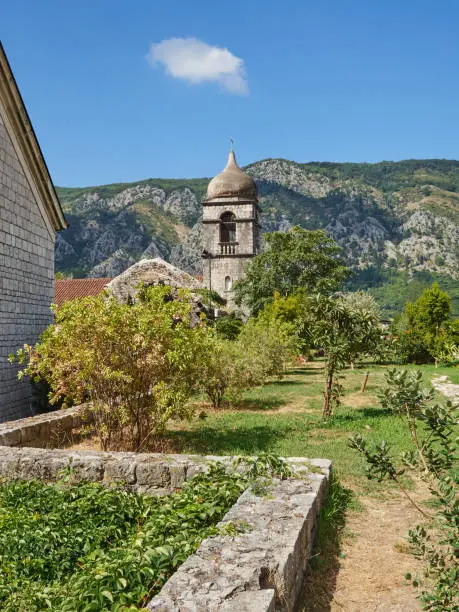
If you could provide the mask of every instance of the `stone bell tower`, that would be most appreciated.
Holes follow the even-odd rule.
[[[252,178],[241,170],[236,161],[235,152],[231,149],[225,169],[209,182],[206,198],[203,202],[203,263],[204,283],[206,287],[213,290],[232,303],[232,288],[234,283],[243,277],[248,262],[260,251],[260,232],[259,215],[261,211],[258,202],[256,185]]]

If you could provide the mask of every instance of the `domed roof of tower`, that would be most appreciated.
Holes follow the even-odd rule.
[[[220,198],[228,198],[232,197],[242,199],[257,200],[257,190],[255,182],[251,177],[241,170],[237,163],[235,155],[232,149],[229,154],[227,165],[222,172],[213,178],[208,185],[206,202]]]

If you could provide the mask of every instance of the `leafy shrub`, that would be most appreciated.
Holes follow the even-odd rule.
[[[249,363],[247,363],[247,355],[242,355],[240,349],[240,345],[236,342],[214,338],[214,340],[210,345],[210,350],[201,364],[200,381],[200,387],[206,394],[210,400],[214,408],[220,408],[224,398],[228,393],[234,395],[243,390],[253,385],[254,381],[253,377],[249,380],[247,374],[251,373],[251,368],[252,364],[249,357]]]
[[[220,317],[216,319],[215,323],[215,327],[217,335],[220,338],[228,340],[236,340],[240,333],[243,327],[244,323],[242,319],[233,312],[226,315]]]
[[[170,287],[143,288],[134,305],[121,304],[113,298],[105,296],[90,297],[65,303],[56,313],[56,322],[47,329],[35,347],[27,346],[18,352],[19,361],[27,365],[20,375],[29,375],[33,380],[45,380],[50,386],[50,400],[51,404],[90,402],[89,409],[93,415],[97,434],[105,450],[116,444],[120,436],[128,430],[130,447],[138,451],[151,435],[162,430],[170,418],[191,416],[186,401],[199,378],[199,366],[210,333],[203,323],[191,328],[191,305],[186,292],[180,292],[175,300]]]
[[[255,319],[250,319],[242,328],[237,339],[233,341],[222,339],[218,333],[208,344],[206,354],[200,364],[200,386],[210,399],[214,408],[219,408],[224,398],[232,402],[240,401],[243,390],[264,384],[268,377],[276,375],[281,375],[293,349],[294,342],[289,325],[270,317],[260,315]]]
[[[296,343],[292,325],[274,317],[268,316],[263,312],[256,318],[251,318],[243,328],[238,339],[241,349],[242,355],[253,355],[253,361],[252,369],[259,371],[255,378],[261,378],[263,382],[268,377],[282,374],[287,363],[296,349]]]
[[[184,485],[181,491],[166,497],[148,497],[125,492],[116,487],[106,488],[94,483],[67,486],[63,483],[52,486],[35,481],[13,481],[0,485],[0,551],[0,608],[5,612],[32,612],[47,609],[63,612],[90,610],[140,610],[185,559],[196,550],[202,540],[217,533],[216,525],[247,486],[247,477],[237,474],[227,474],[222,466],[215,465],[207,475],[200,475]]]
[[[285,461],[277,456],[266,454],[251,460],[245,458],[235,462],[246,466],[242,473],[238,470],[228,473],[220,463],[211,465],[207,474],[198,475],[184,485],[181,491],[164,497],[152,497],[129,493],[117,487],[105,488],[98,483],[67,484],[68,476],[55,485],[47,485],[37,481],[13,481],[0,484],[0,609],[4,612],[37,612],[48,609],[58,612],[73,612],[139,610],[151,599],[186,558],[196,550],[203,539],[220,533],[216,525],[245,489],[256,484],[259,477],[284,479],[292,475]]]
[[[379,314],[376,309],[367,307],[362,299],[360,304],[357,297],[332,297],[316,294],[306,299],[302,316],[298,323],[302,329],[302,334],[309,338],[309,345],[323,349],[325,360],[325,379],[323,417],[328,418],[333,415],[333,410],[340,405],[340,398],[342,391],[340,380],[340,371],[349,363],[354,363],[358,357],[364,354],[374,354],[378,352],[381,332],[379,325]]]
[[[403,363],[416,363],[443,362],[450,363],[455,361],[456,348],[459,343],[459,325],[456,320],[452,321],[450,317],[451,309],[451,300],[448,294],[440,289],[436,282],[430,288],[426,289],[414,303],[407,303],[403,314],[395,320],[391,330],[394,340],[393,345],[399,360]]]

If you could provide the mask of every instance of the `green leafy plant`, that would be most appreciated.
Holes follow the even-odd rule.
[[[180,564],[198,547],[202,539],[219,533],[216,525],[248,485],[248,476],[237,473],[228,474],[220,464],[210,466],[208,473],[198,475],[178,492],[165,497],[149,497],[126,492],[117,487],[105,488],[95,482],[71,485],[63,481],[55,485],[47,485],[37,481],[13,481],[0,484],[0,608],[5,612],[53,610],[61,612],[96,610],[137,610],[143,608]],[[243,526],[233,526],[233,535]]]
[[[417,300],[413,303],[407,303],[403,312],[394,322],[392,326],[393,347],[398,358],[403,363],[413,362],[418,363],[454,363],[459,357],[457,350],[459,342],[459,323],[455,320],[451,320],[451,299],[447,292],[441,290],[437,283],[433,283],[431,287],[424,290]]]
[[[427,522],[409,531],[409,539],[414,554],[426,562],[426,575],[435,581],[433,588],[423,591],[421,598],[425,609],[437,612],[456,611],[459,606],[457,583],[459,575],[458,555],[459,529],[459,513],[457,460],[458,440],[456,436],[458,409],[451,402],[437,403],[432,389],[424,390],[421,372],[397,371],[389,370],[386,376],[387,385],[381,394],[381,405],[398,416],[409,432],[413,446],[412,450],[403,452],[398,461],[392,456],[390,444],[384,440],[377,444],[370,445],[360,434],[355,434],[349,441],[350,446],[360,452],[367,460],[367,473],[369,478],[376,478],[381,482],[386,479],[395,482]],[[407,470],[416,472],[426,481],[434,499],[434,512],[428,511],[413,500],[403,483],[402,477]],[[412,582],[416,587],[420,581],[416,578]]]
[[[200,363],[200,386],[209,398],[214,408],[220,408],[224,399],[232,403],[240,401],[243,390],[262,385],[270,376],[282,375],[285,365],[294,349],[294,340],[291,334],[289,325],[273,318],[264,317],[262,312],[257,318],[250,319],[242,328],[237,339],[233,341],[222,339],[218,333],[208,342],[206,353]]]
[[[46,330],[35,347],[26,346],[18,352],[17,360],[26,366],[19,375],[48,382],[50,390],[49,396],[51,404],[64,405],[87,402],[103,449],[115,448],[127,431],[127,447],[136,450],[141,449],[152,435],[163,430],[168,420],[173,417],[185,418],[191,416],[190,408],[186,401],[199,379],[199,367],[211,335],[204,323],[192,326],[189,294],[183,290],[173,295],[170,286],[142,288],[134,305],[121,304],[115,299],[104,295],[66,302],[55,314],[55,323]]]
[[[317,294],[305,299],[303,314],[298,320],[298,324],[301,328],[301,334],[309,338],[309,345],[323,349],[325,361],[325,378],[323,412],[324,419],[331,418],[333,410],[339,406],[342,393],[341,372],[348,363],[354,363],[360,354],[373,354],[377,353],[380,338],[379,315],[376,310],[359,306],[349,298],[331,297]]]
[[[247,267],[244,278],[236,283],[234,289],[237,301],[246,304],[254,314],[273,300],[276,291],[284,298],[300,289],[313,293],[318,292],[326,292],[337,289],[350,272],[338,257],[340,249],[324,230],[311,231],[295,226],[287,232],[274,232],[265,234],[264,238],[267,244],[267,250],[255,257]]]

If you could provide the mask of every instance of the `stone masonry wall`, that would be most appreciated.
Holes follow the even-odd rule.
[[[25,344],[34,344],[41,333],[53,319],[50,308],[54,295],[54,233],[49,232],[27,180],[26,176],[0,116],[0,422],[33,414],[33,406],[30,383],[26,380],[19,382],[17,378],[17,369],[9,364],[7,356]]]
[[[231,286],[238,280],[243,278],[246,267],[250,261],[250,258],[241,258],[234,256],[220,258],[215,258],[211,260],[211,279],[212,289],[231,303],[232,297],[232,291],[227,291],[225,287],[225,279],[228,275],[231,280]],[[209,287],[209,279],[208,260],[204,260],[203,275],[205,287]]]
[[[0,446],[11,447],[26,446],[50,448],[61,447],[72,440],[72,430],[90,423],[90,413],[85,410],[86,405],[82,405],[17,420],[6,422],[0,425]]]
[[[273,479],[263,483],[260,493],[247,488],[219,525],[222,529],[221,535],[205,539],[196,552],[183,563],[146,607],[154,612],[293,612],[302,586],[317,528],[319,513],[325,498],[331,471],[331,461],[320,459],[288,458],[295,476],[284,480]],[[124,453],[12,447],[0,446],[0,478],[39,479],[48,482],[59,480],[70,466],[72,472],[67,472],[70,482],[93,481],[106,485],[119,482],[127,490],[154,495],[166,495],[181,487],[198,473],[206,471],[212,462],[218,461],[234,470],[234,457]],[[225,535],[226,524],[232,525],[239,533]]]

